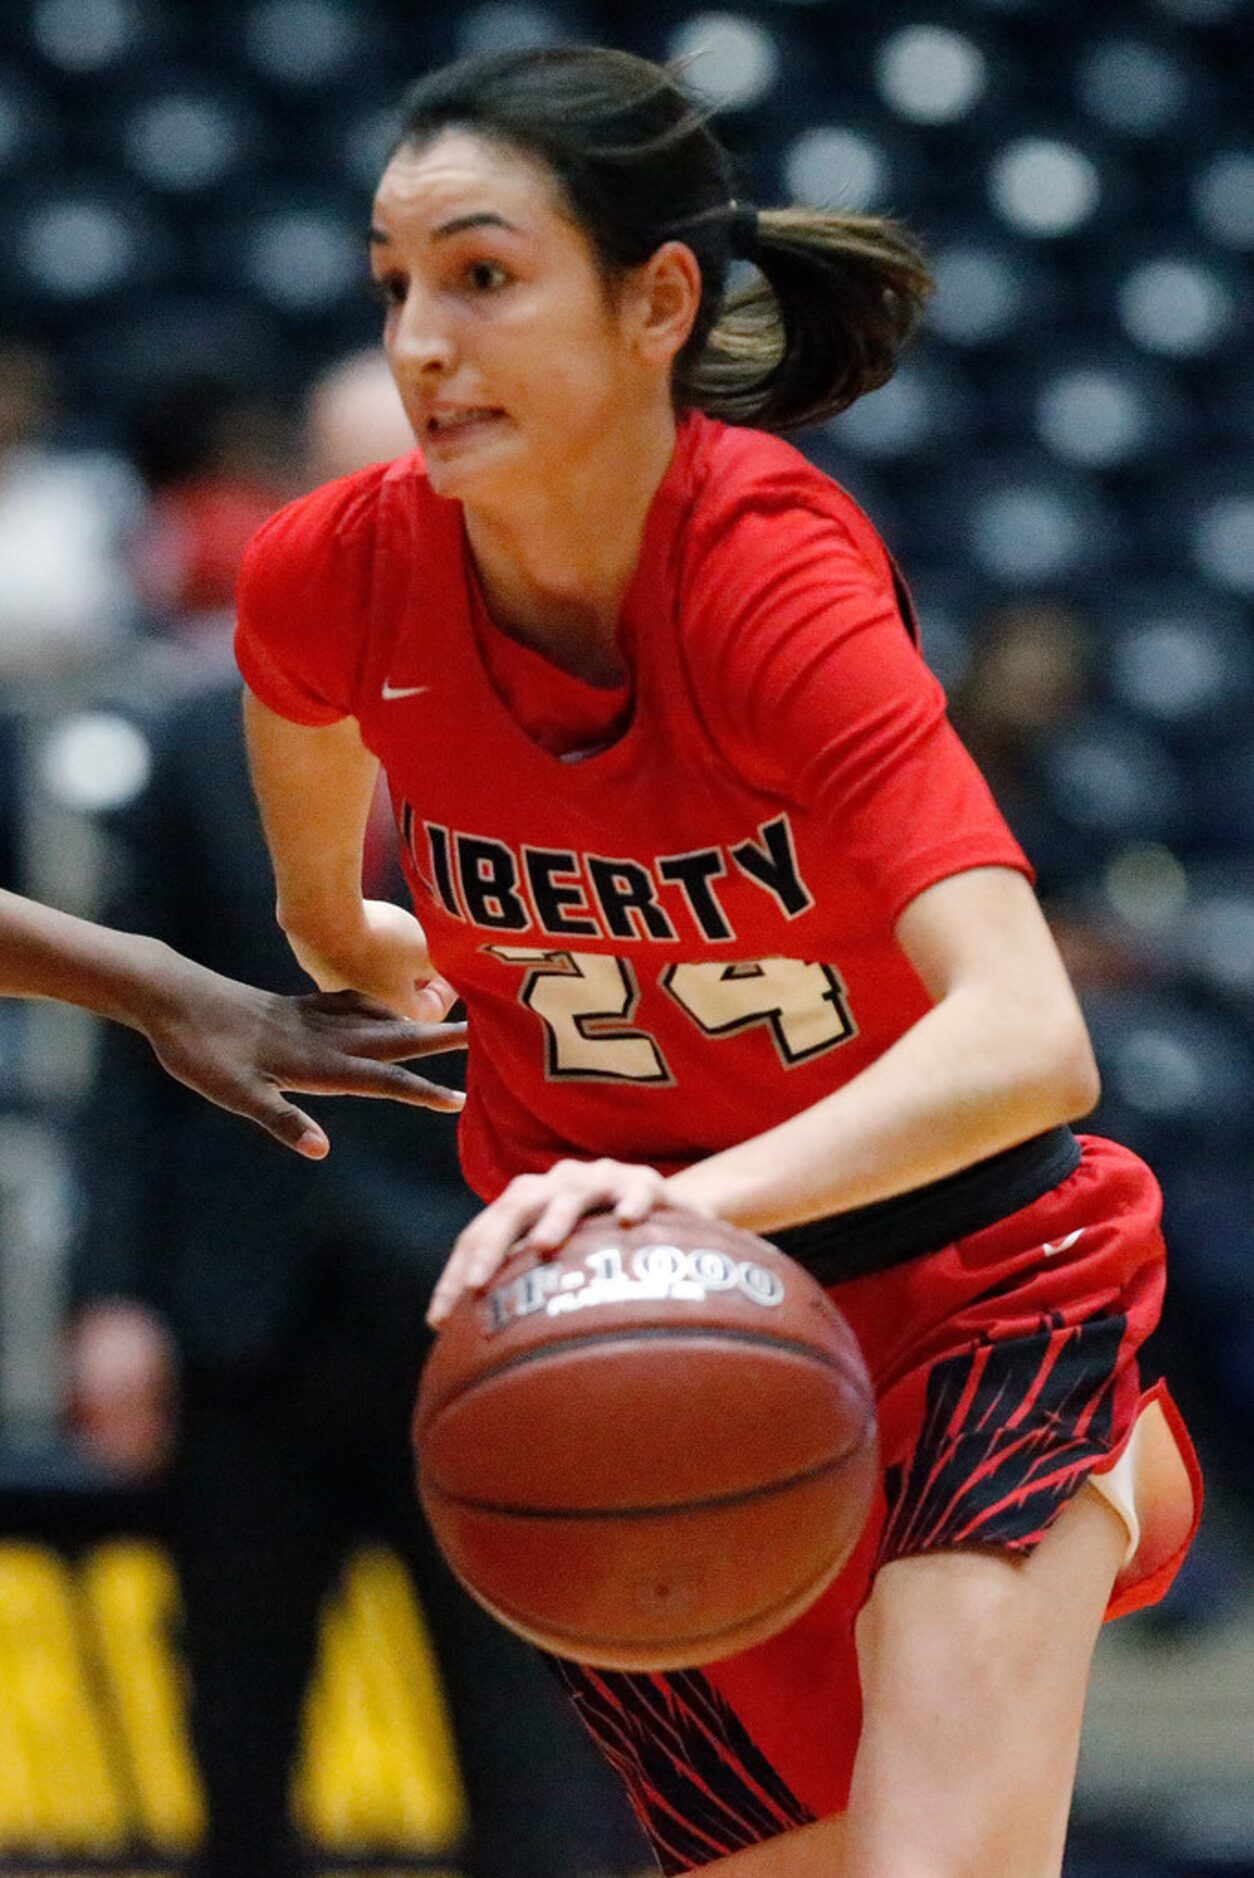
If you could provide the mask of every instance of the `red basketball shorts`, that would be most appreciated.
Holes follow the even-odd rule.
[[[1090,1479],[1120,1512],[1129,1542],[1108,1615],[1155,1601],[1168,1587],[1193,1535],[1200,1510],[1200,1478],[1187,1435],[1163,1386],[1143,1387],[1137,1353],[1159,1318],[1164,1282],[1160,1192],[1148,1167],[1117,1144],[1087,1136],[1077,1171],[1033,1204],[942,1250],[833,1287],[831,1293],[859,1337],[876,1388],[882,1455],[881,1491],[855,1557],[810,1611],[766,1644],[698,1671],[649,1676],[554,1665],[585,1723],[625,1783],[664,1873],[685,1873],[845,1807],[862,1720],[853,1627],[880,1565],[908,1555],[969,1545],[1029,1554],[1070,1497]]]

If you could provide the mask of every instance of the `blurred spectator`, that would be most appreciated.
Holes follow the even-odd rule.
[[[378,1104],[340,1104],[332,1122],[333,1154],[318,1168],[260,1150],[248,1128],[169,1085],[128,1032],[106,1037],[95,1092],[80,1123],[84,1215],[74,1263],[70,1361],[78,1430],[95,1454],[132,1478],[168,1474],[170,1527],[183,1593],[193,1741],[208,1796],[211,1834],[194,1869],[198,1878],[286,1878],[300,1869],[286,1814],[301,1705],[312,1667],[319,1608],[351,1543],[367,1533],[388,1539],[409,1563],[444,1678],[473,1825],[464,1868],[471,1878],[579,1878],[644,1863],[638,1838],[619,1794],[535,1656],[486,1617],[455,1585],[427,1533],[413,1491],[407,1422],[425,1344],[424,1305],[450,1243],[474,1205],[459,1179],[448,1118]],[[129,879],[108,915],[259,985],[296,988],[301,979],[274,920],[272,883],[249,792],[234,682],[185,701],[160,728],[150,784],[116,825]],[[334,430],[374,452],[377,373],[356,365],[348,382],[367,391],[359,426],[337,374],[311,400],[313,456],[326,468]],[[400,891],[394,842],[367,855],[370,892]]]
[[[0,647],[0,681],[62,673],[89,664],[133,623],[134,597],[124,560],[126,537],[142,516],[143,494],[129,467],[118,457],[102,449],[70,448],[58,438],[56,376],[49,356],[37,349],[10,343],[0,348]]]
[[[415,446],[382,352],[364,349],[328,367],[310,389],[302,426],[294,425],[276,405],[244,393],[216,374],[204,373],[161,385],[135,412],[131,426],[131,454],[152,496],[147,519],[135,543],[135,575],[141,598],[162,629],[184,638],[222,643],[233,624],[234,587],[240,561],[250,536],[275,509],[300,489],[328,481],[375,461],[390,460]]]
[[[214,374],[204,373],[164,383],[139,407],[132,420],[131,453],[152,497],[148,518],[136,546],[136,576],[146,608],[180,632],[219,631],[230,624],[236,576],[244,548],[256,529],[295,489],[290,475],[294,444],[290,426],[275,406],[244,394]]]
[[[986,778],[1001,809],[1036,868],[1038,890],[1073,979],[1081,992],[1140,976],[1142,963],[1112,921],[1104,919],[1089,890],[1102,862],[1101,850],[1061,811],[1047,774],[1047,760],[1059,738],[1089,714],[1095,690],[1091,636],[1084,620],[1072,609],[1054,600],[1023,599],[992,612],[978,631],[951,707],[955,724]]]
[[[348,356],[319,376],[308,400],[305,433],[307,486],[316,486],[374,462],[389,461],[415,448],[414,440],[383,352],[368,348]]]
[[[1040,773],[1040,754],[1050,738],[1080,715],[1089,700],[1091,651],[1085,626],[1077,614],[1058,602],[1024,599],[1004,606],[988,616],[977,632],[963,677],[951,704],[955,722],[1010,823],[1037,865],[1043,892],[1067,877],[1074,865],[1064,833],[1052,815]]]

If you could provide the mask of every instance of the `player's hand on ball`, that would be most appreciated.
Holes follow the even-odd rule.
[[[465,1290],[482,1291],[512,1252],[525,1247],[542,1255],[555,1253],[585,1215],[609,1211],[622,1224],[636,1224],[668,1201],[667,1180],[652,1167],[601,1159],[589,1162],[562,1160],[542,1175],[520,1175],[466,1227],[458,1239],[433,1294],[427,1322],[439,1329]]]

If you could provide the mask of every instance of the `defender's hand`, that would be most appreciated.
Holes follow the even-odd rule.
[[[400,1067],[400,1061],[465,1048],[466,1025],[412,1023],[354,990],[285,997],[251,988],[178,959],[160,1013],[142,1025],[159,1060],[171,1075],[222,1107],[256,1122],[282,1143],[311,1158],[322,1158],[329,1150],[328,1138],[314,1120],[283,1097],[281,1090],[385,1098],[447,1112],[459,1112],[465,1096]]]

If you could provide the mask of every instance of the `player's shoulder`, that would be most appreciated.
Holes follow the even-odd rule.
[[[688,421],[697,429],[690,446],[693,493],[689,530],[692,566],[697,570],[706,562],[722,576],[738,562],[762,559],[777,567],[793,548],[807,547],[864,563],[869,573],[883,578],[890,570],[889,558],[876,527],[851,494],[784,438],[768,433],[700,417]]]
[[[317,487],[283,506],[261,526],[250,542],[241,568],[240,593],[242,609],[274,598],[306,605],[312,598],[347,603],[367,591],[379,549],[398,528],[407,512],[406,497],[421,499],[429,491],[421,456],[415,451],[390,463],[375,464]]]

